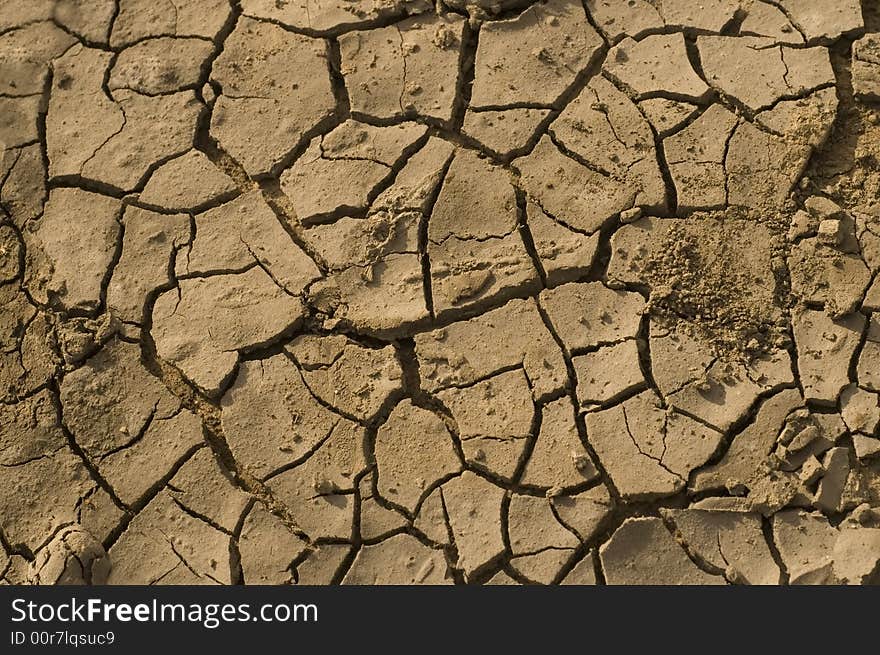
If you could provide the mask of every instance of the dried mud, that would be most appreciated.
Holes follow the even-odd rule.
[[[787,0],[96,0],[0,0],[0,578],[9,584],[870,584],[880,581],[880,13],[875,2]]]

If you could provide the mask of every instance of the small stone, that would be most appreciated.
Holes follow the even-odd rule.
[[[825,219],[820,222],[817,234],[819,241],[824,244],[831,246],[835,246],[839,245],[842,236],[841,231],[841,221],[834,219]]]
[[[807,487],[817,481],[824,471],[824,467],[815,456],[810,456],[801,468],[801,470],[798,475],[799,478]]]
[[[811,444],[822,435],[821,434],[819,429],[816,425],[811,425],[806,427],[802,430],[793,438],[788,446],[787,451],[794,453],[799,452]]]
[[[855,521],[861,525],[868,525],[875,521],[878,516],[876,511],[867,503],[863,503],[855,508],[852,512],[851,516]]]
[[[636,207],[623,211],[620,215],[620,222],[626,224],[631,223],[636,221],[641,218],[642,214],[642,209],[638,207]]]
[[[794,241],[801,237],[809,236],[817,231],[818,227],[816,219],[807,212],[799,209],[795,214],[791,221],[788,236],[789,240]]]
[[[865,461],[877,457],[880,452],[880,439],[860,434],[855,434],[852,439],[854,448],[857,458],[861,461]]]
[[[830,449],[824,459],[823,465],[826,471],[820,482],[814,501],[816,508],[830,514],[840,511],[842,495],[850,469],[848,449],[840,447]]]
[[[807,211],[813,216],[822,219],[834,217],[842,212],[841,207],[829,199],[821,196],[812,196],[806,200],[804,204]]]
[[[840,397],[841,412],[845,423],[851,431],[873,434],[880,424],[880,405],[877,394],[862,389],[854,385],[850,385],[841,392]]]

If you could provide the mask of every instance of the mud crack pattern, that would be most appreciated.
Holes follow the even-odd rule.
[[[880,581],[880,176],[880,14],[874,2],[790,0],[122,0],[0,0],[0,577],[5,583],[280,584],[728,584],[875,583]]]

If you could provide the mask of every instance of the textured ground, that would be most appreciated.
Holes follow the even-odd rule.
[[[880,581],[880,226],[880,6],[869,0],[556,0],[45,0],[0,0],[0,576],[7,583],[561,583],[867,583]]]

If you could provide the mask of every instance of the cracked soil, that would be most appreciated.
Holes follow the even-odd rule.
[[[7,584],[867,584],[880,582],[880,7],[875,0],[119,0],[0,0],[0,579]]]

